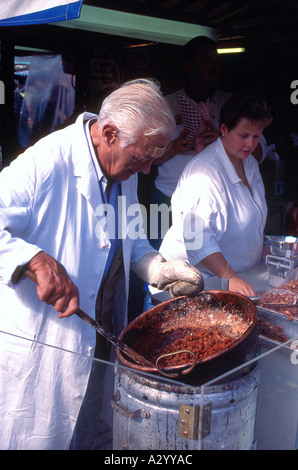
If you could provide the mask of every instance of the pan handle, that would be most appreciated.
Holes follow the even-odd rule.
[[[84,321],[96,330],[100,334],[106,339],[113,344],[123,352],[134,361],[138,364],[148,367],[155,367],[149,361],[110,333],[107,329],[102,326],[92,318],[86,313],[80,309],[74,313],[77,315]],[[14,276],[12,280],[15,285],[21,278],[24,275],[29,278],[35,283],[37,284],[37,279],[35,274],[29,269],[24,270],[24,267],[18,267]]]
[[[190,373],[194,368],[197,362],[196,356],[194,352],[190,350],[184,349],[186,350],[182,350],[169,353],[163,354],[158,357],[156,361],[156,367],[161,374],[167,377],[173,378],[177,378],[181,375],[186,375]],[[188,353],[193,356],[194,359],[194,363],[186,366],[181,366],[181,370],[179,370],[176,372],[170,372],[166,371],[159,366],[159,363],[161,359],[171,356],[177,355],[184,353]]]

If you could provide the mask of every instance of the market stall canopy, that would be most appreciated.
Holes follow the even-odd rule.
[[[217,29],[197,24],[187,23],[180,21],[174,21],[153,16],[148,16],[109,9],[83,5],[80,16],[78,19],[61,23],[57,22],[54,25],[83,30],[112,35],[134,38],[151,41],[155,41],[172,44],[182,45],[189,41],[192,37],[203,35],[211,38],[217,41]]]
[[[41,3],[40,0],[28,0],[25,2],[21,2],[18,0],[0,0],[1,7],[0,10],[0,26],[14,26],[29,25],[64,21],[74,19],[79,17],[83,0],[43,0]]]
[[[240,41],[243,37],[269,41],[273,43],[298,40],[298,4],[297,0],[224,0],[124,0],[100,0],[84,0],[84,6],[100,7],[104,9],[112,9],[116,11],[180,22],[196,24],[216,29],[220,40],[229,40]]]

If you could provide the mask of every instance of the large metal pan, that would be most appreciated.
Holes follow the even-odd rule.
[[[233,369],[255,357],[257,353],[257,310],[252,301],[243,295],[224,291],[205,291],[194,297],[181,297],[164,302],[141,314],[124,329],[119,338],[151,362],[155,363],[155,367],[145,367],[135,364],[121,351],[117,349],[117,356],[124,365],[136,370],[153,374],[163,374],[176,372],[176,380],[195,385],[199,385],[215,378],[228,371]],[[226,328],[226,333],[232,340],[227,343],[222,342],[220,349],[216,352],[201,358],[196,355],[195,365],[192,355],[193,348],[188,340],[190,334],[202,329],[201,319],[209,315],[213,325],[220,322],[221,312],[229,313],[229,324]],[[182,353],[180,359],[180,364],[173,362],[174,365],[166,364],[162,361],[169,359],[164,353],[180,353],[176,346],[177,334],[185,344],[183,348],[192,351],[188,354]],[[242,333],[235,338],[231,337],[231,326],[239,321],[243,321]],[[225,332],[225,324],[220,324],[221,331]]]

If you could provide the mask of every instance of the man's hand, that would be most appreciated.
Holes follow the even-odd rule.
[[[51,305],[59,312],[59,318],[71,316],[73,314],[79,309],[79,293],[77,288],[73,283],[62,265],[52,257],[44,252],[40,252],[29,261],[29,268],[35,275],[37,282],[37,293],[40,300]]]
[[[199,270],[183,260],[179,259],[173,259],[166,261],[160,253],[152,251],[143,256],[143,257],[136,266],[135,271],[138,276],[150,285],[159,289],[160,290],[168,290],[174,297],[186,295],[196,295],[203,289],[204,285],[203,277]]]
[[[205,120],[205,124],[207,125],[208,129],[205,130],[199,134],[200,140],[200,144],[204,145],[205,147],[217,140],[220,135],[220,133],[210,121]]]
[[[161,263],[157,284],[157,288],[161,290],[169,290],[169,291],[173,297],[188,295],[192,296],[198,294],[203,289],[204,285],[203,278],[200,271],[183,260],[177,259],[171,259],[171,260]]]
[[[192,140],[188,139],[187,140],[188,131],[184,130],[182,130],[179,135],[172,143],[170,149],[172,156],[177,154],[181,154],[185,152],[188,152],[193,149],[193,144]]]
[[[182,130],[177,138],[171,142],[171,144],[168,149],[164,154],[164,155],[159,158],[154,159],[152,164],[156,166],[160,165],[171,158],[177,154],[182,154],[189,151],[193,150],[193,144],[192,140],[187,139],[188,131]]]

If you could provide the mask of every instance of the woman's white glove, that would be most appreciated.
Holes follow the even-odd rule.
[[[154,252],[150,252],[143,257],[138,264],[135,271],[139,277],[152,286],[157,288],[160,290],[168,290],[173,297],[188,295],[195,295],[201,291],[204,286],[203,277],[199,270],[194,267],[189,265],[186,261],[179,259],[173,259],[166,261],[161,254]]]

